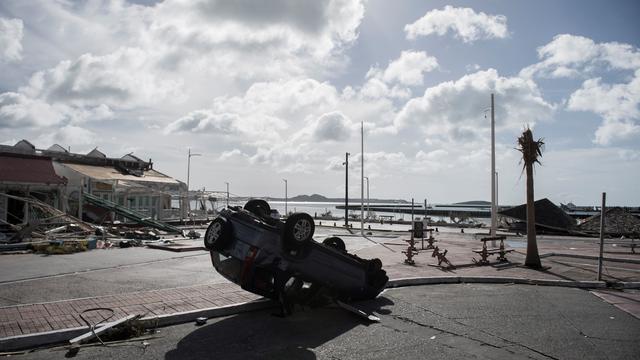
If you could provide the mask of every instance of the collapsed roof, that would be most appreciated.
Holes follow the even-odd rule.
[[[604,218],[605,222],[605,226],[604,233],[614,236],[638,236],[640,233],[640,218],[630,213],[619,207],[613,207],[605,210]],[[590,233],[599,233],[600,229],[600,214],[587,218],[583,223],[579,225],[579,230]]]
[[[573,230],[576,226],[576,222],[573,218],[566,214],[563,210],[548,199],[544,198],[534,202],[536,226],[544,229],[560,231],[568,231]],[[526,204],[522,204],[499,212],[498,214],[523,221],[527,221]]]

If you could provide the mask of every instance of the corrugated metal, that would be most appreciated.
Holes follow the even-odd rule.
[[[75,164],[64,163],[63,165],[86,176],[99,180],[122,180],[154,182],[165,183],[178,184],[178,181],[170,177],[164,175],[154,170],[144,171],[143,176],[136,176],[127,174],[123,174],[113,167],[105,166],[99,166]]]
[[[7,182],[35,183],[42,184],[63,184],[66,182],[64,178],[56,175],[50,158],[15,154],[8,155],[6,154],[0,154],[0,181]]]

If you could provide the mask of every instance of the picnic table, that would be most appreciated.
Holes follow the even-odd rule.
[[[473,249],[472,251],[480,255],[481,259],[479,260],[473,259],[474,263],[481,265],[486,265],[490,264],[488,257],[491,255],[498,255],[497,260],[501,262],[507,262],[506,254],[515,250],[511,249],[505,249],[504,242],[507,236],[495,236],[493,237],[486,237],[479,239],[483,244],[481,249]],[[499,247],[495,248],[487,248],[487,241],[497,241],[497,240],[501,241]]]

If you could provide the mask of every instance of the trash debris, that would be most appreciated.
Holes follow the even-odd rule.
[[[380,322],[380,318],[372,314],[369,314],[364,311],[353,306],[345,303],[337,299],[336,303],[341,307],[344,309],[353,313],[370,321],[375,322]]]
[[[187,232],[185,237],[192,239],[196,239],[200,238],[201,234],[200,233],[193,230],[189,230],[191,231]]]
[[[437,266],[442,267],[442,263],[444,262],[446,264],[446,268],[454,268],[455,266],[446,258],[446,254],[449,252],[445,248],[444,252],[441,253],[439,248],[440,247],[436,246],[433,251],[432,256],[437,258],[438,262]]]

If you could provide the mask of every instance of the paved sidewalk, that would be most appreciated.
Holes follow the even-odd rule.
[[[540,254],[557,254],[542,258],[543,266],[548,267],[545,271],[532,270],[522,266],[525,256],[526,239],[513,236],[508,237],[507,247],[516,250],[506,256],[510,261],[506,263],[495,262],[487,266],[476,266],[471,259],[479,256],[471,251],[482,246],[479,238],[483,235],[453,233],[449,231],[436,234],[436,245],[442,250],[448,250],[447,257],[457,268],[453,269],[439,268],[431,250],[420,250],[414,259],[417,263],[413,266],[404,264],[407,234],[398,232],[396,238],[390,237],[388,232],[374,233],[369,237],[371,241],[383,244],[362,248],[356,251],[359,256],[368,258],[377,257],[381,259],[390,279],[421,277],[433,278],[448,277],[465,277],[510,278],[567,281],[592,281],[596,279],[597,261],[587,257],[597,255],[598,247],[596,239],[547,237],[540,236],[538,242]],[[245,291],[235,284],[220,283],[150,291],[144,291],[97,297],[4,307],[0,308],[0,339],[4,338],[86,326],[79,316],[84,310],[99,307],[112,308],[115,313],[111,321],[132,314],[145,314],[149,317],[230,305],[255,300],[261,297]],[[608,244],[605,248],[605,257],[625,260],[629,262],[606,261],[603,274],[606,281],[627,282],[640,282],[640,256],[629,253],[622,253],[614,246]],[[608,294],[598,293],[600,297],[629,312],[637,312],[636,317],[640,317],[637,294],[620,296],[610,292]],[[112,313],[105,311],[86,314],[92,322],[97,322]],[[349,236],[344,236],[348,246]],[[422,248],[419,241],[415,247]]]
[[[88,309],[101,307],[114,309],[114,314],[112,320],[122,318],[130,314],[146,314],[145,316],[163,315],[188,311],[205,308],[220,307],[259,299],[261,297],[245,291],[233,283],[220,283],[216,284],[130,293],[81,299],[66,300],[46,303],[15,306],[0,308],[0,338],[86,326],[79,314]],[[111,315],[111,312],[102,310],[86,313],[85,317],[92,323],[98,322]]]

